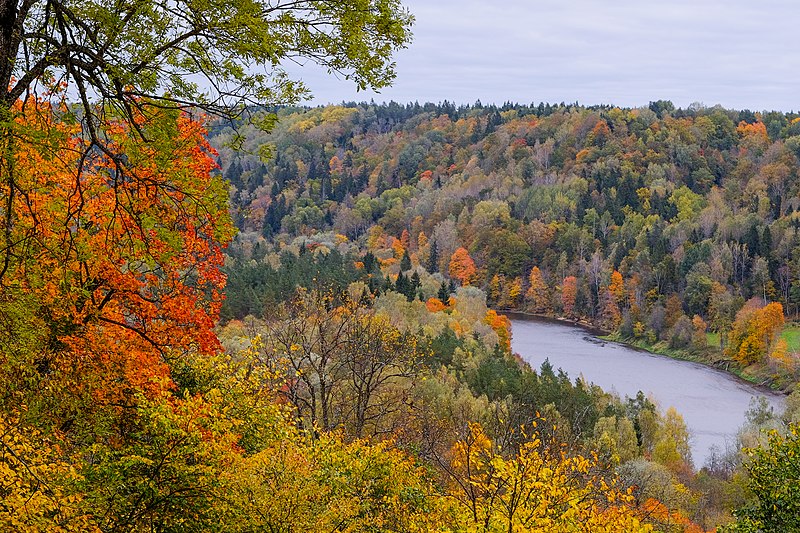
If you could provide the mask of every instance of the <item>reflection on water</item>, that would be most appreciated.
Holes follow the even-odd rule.
[[[696,363],[676,360],[651,354],[594,337],[581,328],[566,324],[532,318],[512,317],[512,349],[537,370],[547,358],[556,369],[562,368],[573,380],[582,375],[585,379],[621,396],[634,396],[640,390],[657,403],[663,411],[673,405],[683,416],[692,436],[692,451],[696,467],[702,466],[707,458],[709,447],[715,444],[723,449],[727,438],[731,443],[742,422],[752,396],[765,396],[777,413],[783,412],[784,398],[779,394],[755,388],[731,375]]]

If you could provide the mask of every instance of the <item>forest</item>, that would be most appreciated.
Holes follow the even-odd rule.
[[[248,276],[263,278],[281,270],[281,253],[289,246],[321,247],[351,256],[353,265],[369,254],[366,270],[350,271],[335,284],[369,277],[373,294],[390,287],[417,299],[447,298],[431,280],[410,290],[404,284],[409,275],[484,289],[491,308],[522,311],[585,321],[645,347],[683,353],[789,391],[798,380],[797,344],[790,323],[797,316],[800,299],[800,257],[798,253],[798,157],[800,153],[800,115],[697,107],[678,109],[665,100],[638,109],[543,104],[490,106],[352,104],[312,109],[280,109],[278,127],[267,137],[245,127],[216,125],[210,133],[231,191],[234,220],[240,231],[230,252],[228,298],[223,318],[243,318],[286,296],[273,282],[256,288]],[[227,149],[232,138],[242,138],[241,151]],[[256,156],[261,150],[275,154],[267,162]]]
[[[800,528],[798,367],[791,325],[800,304],[800,257],[796,255],[800,116],[698,107],[679,109],[666,100],[635,109],[570,105],[345,104],[314,108],[296,107],[309,90],[280,66],[304,58],[365,88],[385,88],[396,76],[392,54],[410,44],[413,16],[396,0],[333,2],[233,0],[110,2],[102,0],[0,0],[0,471],[0,532],[570,532],[792,531]],[[699,466],[692,460],[686,423],[675,409],[660,410],[645,394],[622,398],[546,363],[533,369],[512,352],[508,309],[592,323],[620,339],[702,360],[788,391],[785,413],[753,401],[734,443]]]
[[[558,421],[555,439],[584,454],[596,454],[627,485],[646,492],[644,479],[659,478],[660,494],[637,502],[664,505],[656,530],[710,529],[730,520],[730,511],[753,500],[746,486],[748,462],[742,448],[756,450],[762,430],[790,431],[796,421],[797,392],[790,396],[787,413],[774,413],[764,404],[753,404],[733,448],[717,451],[705,465],[693,465],[686,428],[678,412],[660,413],[645,397],[617,399],[551,368],[531,369],[512,357],[503,309],[574,320],[603,328],[615,338],[659,352],[703,362],[791,392],[798,381],[798,347],[789,344],[798,302],[797,180],[800,119],[796,115],[702,108],[678,109],[663,100],[639,109],[550,104],[487,106],[368,104],[276,109],[279,121],[269,136],[236,124],[214,124],[210,131],[222,174],[229,183],[233,219],[239,231],[226,253],[227,298],[223,305],[221,338],[244,343],[243,328],[271,339],[277,309],[295,294],[296,286],[342,293],[430,347],[429,368],[439,365],[496,411],[502,407],[505,429],[484,422],[484,430],[501,442],[542,418]],[[589,410],[564,388],[557,395],[539,397],[530,381],[550,380],[556,374],[561,384],[596,395]],[[669,443],[643,433],[642,409],[653,413]],[[307,357],[290,358],[295,372],[319,367]],[[451,347],[473,337],[484,339],[483,354],[473,346]],[[298,414],[307,407],[294,397]]]

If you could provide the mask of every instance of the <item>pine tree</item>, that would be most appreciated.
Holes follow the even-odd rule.
[[[441,301],[446,303],[449,298],[451,293],[446,281],[442,281],[436,297]]]
[[[411,259],[407,250],[405,250],[401,259],[400,266],[400,270],[403,272],[409,271],[412,267]]]
[[[439,256],[437,244],[435,239],[431,239],[430,242],[429,254],[428,258],[427,267],[428,272],[433,273],[440,271],[438,265],[439,263]]]

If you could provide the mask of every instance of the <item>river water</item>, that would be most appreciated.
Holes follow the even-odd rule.
[[[724,450],[726,441],[733,444],[737,430],[743,425],[751,397],[764,396],[774,408],[776,414],[782,413],[785,403],[782,395],[754,387],[730,374],[696,363],[655,355],[623,345],[598,339],[585,329],[568,324],[544,319],[512,316],[512,349],[537,370],[547,358],[555,369],[562,368],[574,382],[578,375],[610,392],[632,397],[640,390],[664,410],[673,405],[683,417],[690,432],[693,458],[696,467],[702,467],[709,454],[709,448],[715,444]]]

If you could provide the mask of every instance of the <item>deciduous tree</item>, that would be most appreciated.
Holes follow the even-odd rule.
[[[546,453],[547,446],[536,433],[521,446],[518,453],[510,456],[503,454],[485,433],[480,425],[472,423],[466,436],[453,446],[446,466],[450,481],[450,493],[461,509],[463,524],[467,529],[485,532],[496,531],[552,531],[627,532],[652,531],[651,527],[642,523],[630,505],[633,499],[602,478],[593,475],[594,461],[580,456],[569,457],[556,451],[550,457]]]
[[[748,486],[755,496],[755,501],[735,512],[736,520],[731,526],[722,529],[727,532],[794,531],[800,529],[800,478],[797,474],[800,464],[800,431],[796,424],[791,424],[785,436],[775,431],[771,432],[766,446],[745,450],[749,461],[744,465],[748,473]]]
[[[749,365],[760,361],[769,354],[784,324],[783,308],[780,303],[774,302],[760,308],[757,302],[751,301],[738,312],[729,336],[729,343],[725,353],[734,358],[743,365]]]
[[[537,313],[546,313],[550,308],[550,303],[551,299],[547,285],[543,278],[540,269],[534,265],[529,275],[529,287],[526,293],[525,297],[528,302],[531,309]]]
[[[464,286],[469,285],[474,282],[476,278],[477,270],[474,262],[465,248],[460,247],[452,254],[449,266],[449,273],[451,277],[457,280]]]
[[[577,279],[573,276],[568,276],[563,280],[561,290],[561,296],[564,314],[566,317],[574,317],[575,309],[575,304],[578,290],[577,287]]]
[[[231,112],[240,104],[274,105],[294,102],[306,93],[305,85],[288,77],[281,63],[303,58],[353,79],[360,88],[387,86],[395,76],[390,54],[409,43],[412,18],[397,1],[380,2],[371,0],[321,5],[311,1],[291,2],[268,2],[259,0],[190,2],[182,0],[169,4],[150,1],[118,4],[94,0],[55,0],[43,3],[27,0],[5,0],[0,3],[0,81],[2,106],[7,110],[38,81],[46,81],[47,72],[54,77],[53,83],[66,83],[75,92],[85,114],[94,117],[105,108],[88,104],[95,97],[134,118],[142,97],[158,98],[164,105],[176,106],[197,105],[214,111]]]

